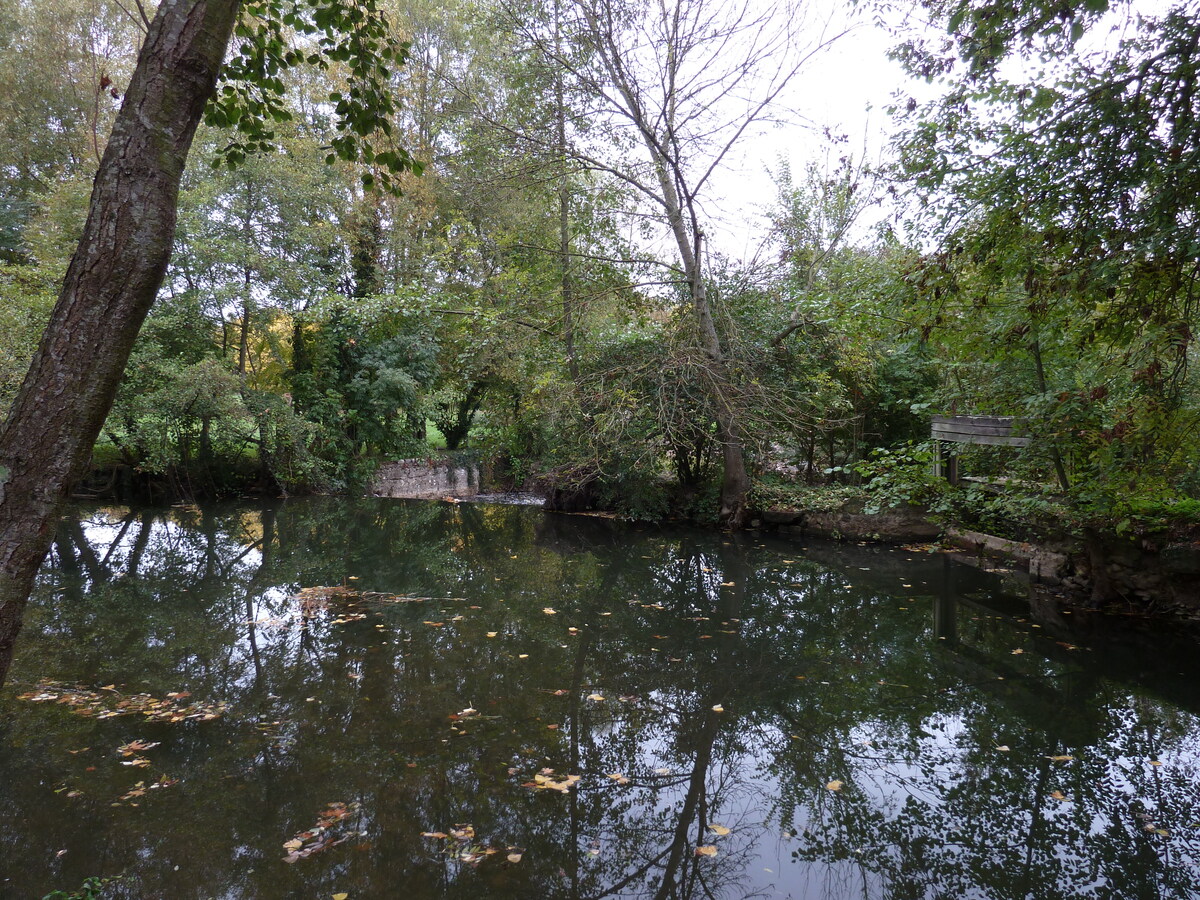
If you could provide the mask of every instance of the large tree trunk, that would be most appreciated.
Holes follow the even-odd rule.
[[[70,485],[82,472],[108,412],[135,339],[161,285],[173,243],[179,182],[198,122],[214,87],[241,0],[163,0],[152,22],[94,182],[87,222],[36,356],[0,434],[0,684],[6,676],[27,598]]]

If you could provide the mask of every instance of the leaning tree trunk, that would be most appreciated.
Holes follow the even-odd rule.
[[[0,684],[6,676],[27,598],[71,483],[81,475],[108,412],[134,342],[162,282],[172,247],[180,180],[195,130],[214,88],[241,0],[162,0],[152,22],[94,182],[87,221],[39,349],[0,434]]]

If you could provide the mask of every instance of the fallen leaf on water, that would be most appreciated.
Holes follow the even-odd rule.
[[[1010,752],[1010,747],[1006,745],[997,745],[996,750],[1003,752]]]
[[[826,788],[831,791],[840,791],[844,785],[844,782],[837,780],[833,780],[826,784]]]
[[[332,895],[332,900],[346,900],[350,895],[346,892],[340,892]]]
[[[557,611],[550,607],[546,607],[541,611],[545,614],[550,615],[555,615]]]
[[[1071,761],[1075,759],[1075,757],[1071,755],[1058,755],[1054,756],[1049,756],[1045,758],[1058,762],[1064,762]]]
[[[1019,648],[1012,651],[1011,650],[1011,655],[1019,655],[1024,653],[1025,651]]]
[[[520,852],[511,852],[506,856],[507,861],[514,864],[520,862],[523,854]]]
[[[717,849],[714,845],[697,846],[695,850],[695,855],[709,857],[713,857],[717,855]]]
[[[527,654],[518,654],[518,658],[521,659],[525,659],[529,657],[529,654],[525,653]]]
[[[441,832],[422,832],[421,835],[423,837],[427,837],[437,839],[444,839],[448,837],[447,833]]]
[[[1156,766],[1160,766],[1164,764],[1159,760],[1151,760],[1149,765]]]
[[[489,638],[493,638],[497,637],[498,633],[499,632],[492,631],[491,632],[487,632],[486,636]]]
[[[603,696],[597,693],[593,693],[588,695],[586,699],[598,702],[606,700]]]
[[[613,780],[618,784],[624,785],[630,783],[630,779],[622,774],[616,773],[610,773],[607,777]]]
[[[712,707],[712,710],[719,713],[724,712],[724,708],[721,704],[717,704]]]
[[[1067,799],[1065,795],[1061,791],[1055,790],[1050,795],[1053,799],[1062,801]]]
[[[719,836],[724,836],[730,834],[730,829],[724,826],[712,823],[709,823],[708,829]]]

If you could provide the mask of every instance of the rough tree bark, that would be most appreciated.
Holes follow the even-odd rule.
[[[94,182],[87,221],[38,351],[0,434],[0,684],[7,674],[29,592],[71,484],[82,474],[109,409],[135,339],[161,285],[172,247],[180,180],[197,125],[215,86],[241,0],[163,0],[152,22]]]

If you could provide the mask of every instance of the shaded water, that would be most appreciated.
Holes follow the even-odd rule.
[[[1081,622],[1028,604],[994,577],[922,552],[648,529],[509,506],[315,499],[272,505],[151,510],[91,509],[63,524],[31,609],[10,682],[0,694],[0,897],[36,897],[101,876],[108,897],[153,898],[744,898],[1180,898],[1200,895],[1200,657],[1192,643],[1134,631],[1132,623]]]

